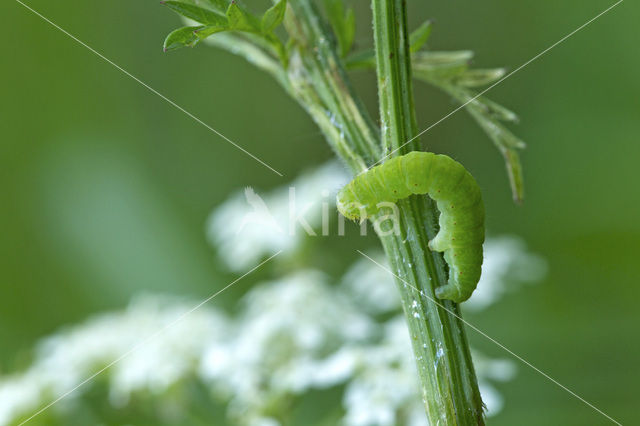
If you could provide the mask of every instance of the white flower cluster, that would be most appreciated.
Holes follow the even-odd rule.
[[[34,412],[42,405],[61,396],[95,372],[126,354],[122,361],[115,363],[108,373],[110,384],[110,400],[116,407],[126,404],[132,392],[144,389],[162,392],[189,373],[199,362],[208,340],[223,339],[229,323],[222,314],[212,310],[196,310],[186,320],[177,322],[156,338],[145,339],[173,322],[190,307],[186,304],[175,299],[158,296],[142,296],[133,301],[127,310],[98,316],[79,326],[64,330],[41,342],[38,346],[33,365],[23,374],[0,378],[0,425],[10,424],[11,420]],[[63,405],[68,401],[63,400],[58,404]],[[77,394],[68,397],[73,399]]]
[[[271,255],[279,251],[293,252],[300,244],[309,230],[301,229],[301,222],[295,219],[301,217],[312,229],[317,227],[331,206],[335,204],[335,197],[339,189],[347,183],[349,178],[343,166],[333,161],[312,171],[302,175],[288,186],[276,189],[264,195],[257,194],[251,187],[234,195],[211,214],[207,224],[207,234],[210,241],[218,249],[218,254],[228,267],[235,271],[245,271],[259,261],[262,257]],[[323,202],[327,208],[323,212]]]
[[[156,395],[159,405],[173,383],[199,378],[228,403],[228,417],[239,425],[279,425],[278,410],[286,410],[288,400],[314,390],[344,385],[342,424],[350,426],[425,425],[425,420],[406,323],[400,314],[381,324],[374,314],[393,312],[398,309],[392,281],[377,272],[380,268],[370,262],[359,262],[342,278],[340,285],[331,285],[327,277],[318,271],[300,271],[278,280],[257,285],[242,299],[240,312],[232,318],[212,307],[203,307],[174,323],[190,307],[186,303],[156,296],[139,297],[125,312],[103,315],[47,339],[39,346],[33,366],[23,374],[4,378],[0,383],[0,425],[9,424],[12,420],[36,411],[40,406],[60,396],[94,372],[121,358],[103,373],[108,380],[110,401],[114,408],[126,406],[132,394],[144,391]],[[514,366],[508,360],[489,360],[476,353],[478,376],[489,416],[498,412],[503,401],[490,382],[508,380],[514,373]],[[61,401],[61,405],[79,399],[91,385],[91,381]],[[378,291],[367,291],[363,284],[373,282]],[[157,332],[171,323],[164,333]]]
[[[329,422],[352,426],[427,425],[409,338],[393,278],[377,265],[364,258],[356,262],[335,285],[323,272],[303,269],[272,281],[255,285],[242,300],[234,316],[207,305],[183,316],[193,304],[173,298],[147,295],[134,299],[127,310],[100,316],[48,338],[39,345],[32,366],[26,372],[0,378],[0,426],[19,422],[50,402],[65,396],[48,411],[52,413],[68,412],[85,403],[97,380],[107,385],[110,407],[115,411],[135,403],[134,396],[149,394],[163,423],[177,423],[166,418],[182,408],[173,400],[181,383],[204,383],[206,402],[218,397],[225,403],[227,419],[234,424],[249,426],[279,426],[288,414],[292,401],[320,389],[342,390],[342,410]],[[290,207],[288,188],[271,192],[264,201],[251,190],[232,198],[211,215],[207,233],[229,268],[244,271],[265,256],[282,249],[293,250],[301,244],[303,233],[282,232],[292,224],[278,221]],[[527,252],[523,243],[513,236],[487,240],[482,281],[466,307],[479,310],[498,300],[514,282],[533,281],[545,273],[545,262]],[[297,204],[305,209],[335,199],[322,190],[337,189],[348,180],[341,167],[332,163],[296,180]],[[512,361],[490,359],[474,353],[480,389],[490,416],[501,410],[503,399],[492,383],[509,380],[516,373]],[[304,217],[314,227],[322,217],[319,207]],[[67,392],[102,369],[101,374],[66,396]],[[386,263],[380,254],[370,254],[381,263]]]
[[[204,355],[200,374],[230,397],[231,417],[240,418],[247,415],[255,421],[274,401],[285,400],[288,396],[303,394],[311,389],[327,388],[348,380],[353,372],[352,367],[333,357],[344,345],[369,342],[375,333],[377,326],[373,319],[361,312],[353,302],[328,284],[325,276],[317,271],[301,271],[285,278],[260,285],[247,294],[242,303],[243,308],[235,324],[234,338],[223,342],[213,342]]]

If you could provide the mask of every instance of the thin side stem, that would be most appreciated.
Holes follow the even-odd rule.
[[[326,110],[326,114],[342,136],[339,142],[348,144],[361,159],[365,167],[351,170],[356,174],[361,172],[380,157],[379,135],[377,130],[351,86],[332,34],[322,20],[314,2],[307,0],[294,0],[289,3],[289,8],[285,21],[290,36],[298,46],[297,52],[300,58],[300,66],[296,67],[295,62],[289,65],[289,74],[294,86],[300,81],[298,73],[307,73],[304,84],[311,85],[320,103]]]

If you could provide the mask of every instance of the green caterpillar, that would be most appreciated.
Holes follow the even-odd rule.
[[[480,277],[483,257],[484,227],[484,208],[480,189],[472,175],[459,163],[447,156],[424,152],[412,152],[403,156],[396,157],[357,176],[337,194],[337,207],[341,214],[350,219],[365,219],[373,216],[379,211],[380,203],[389,202],[394,203],[413,194],[427,194],[435,201],[440,212],[439,223],[440,229],[436,236],[429,242],[429,249],[444,253],[444,258],[449,267],[449,280],[446,285],[436,288],[436,294],[438,298],[462,302],[469,298],[476,287]]]

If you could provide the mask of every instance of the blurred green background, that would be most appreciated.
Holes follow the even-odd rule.
[[[232,55],[205,46],[164,54],[160,46],[165,35],[179,25],[177,17],[156,2],[53,2],[30,0],[29,5],[286,175],[280,178],[12,0],[2,2],[0,36],[5,40],[2,67],[0,194],[2,233],[0,250],[0,373],[26,367],[34,341],[64,325],[80,321],[93,313],[125,306],[132,295],[145,291],[163,291],[202,298],[233,277],[218,264],[202,230],[208,213],[232,192],[250,184],[260,191],[286,183],[302,170],[332,157],[332,153],[305,114],[269,77]],[[638,420],[636,388],[640,378],[640,338],[637,302],[640,270],[640,200],[638,162],[640,155],[640,58],[637,53],[639,5],[628,0],[492,90],[489,96],[519,113],[522,122],[512,129],[529,144],[523,155],[527,192],[524,206],[512,204],[503,162],[491,143],[462,110],[421,137],[424,148],[456,157],[477,177],[485,194],[490,234],[512,233],[525,237],[532,250],[545,256],[551,269],[544,282],[508,296],[494,307],[467,319],[625,425]],[[437,23],[428,45],[433,49],[473,49],[478,67],[505,66],[513,70],[612,4],[602,0],[543,1],[409,1],[412,24],[434,17]],[[505,411],[490,420],[490,425],[609,424],[606,419],[534,371],[522,366],[515,380],[499,386],[506,399]],[[456,107],[448,97],[417,81],[415,87],[420,128],[425,128]],[[371,111],[376,111],[376,91],[372,75],[357,72],[354,82]],[[367,2],[358,2],[358,45],[370,46],[370,12]],[[501,349],[471,332],[473,345],[489,355],[505,356]],[[344,257],[355,258],[353,242],[343,245]],[[221,297],[220,303],[230,302],[243,288]]]

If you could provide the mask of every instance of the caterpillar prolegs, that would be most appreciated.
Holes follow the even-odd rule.
[[[440,212],[439,223],[440,229],[436,236],[429,242],[429,249],[444,253],[444,258],[449,267],[449,280],[446,285],[436,288],[436,297],[461,302],[469,298],[476,287],[480,277],[483,257],[484,227],[484,208],[480,189],[472,175],[459,163],[447,156],[424,152],[412,152],[403,156],[393,158],[357,176],[337,194],[337,207],[341,214],[350,219],[365,219],[378,213],[380,203],[389,202],[394,203],[413,194],[427,194],[435,201]]]

